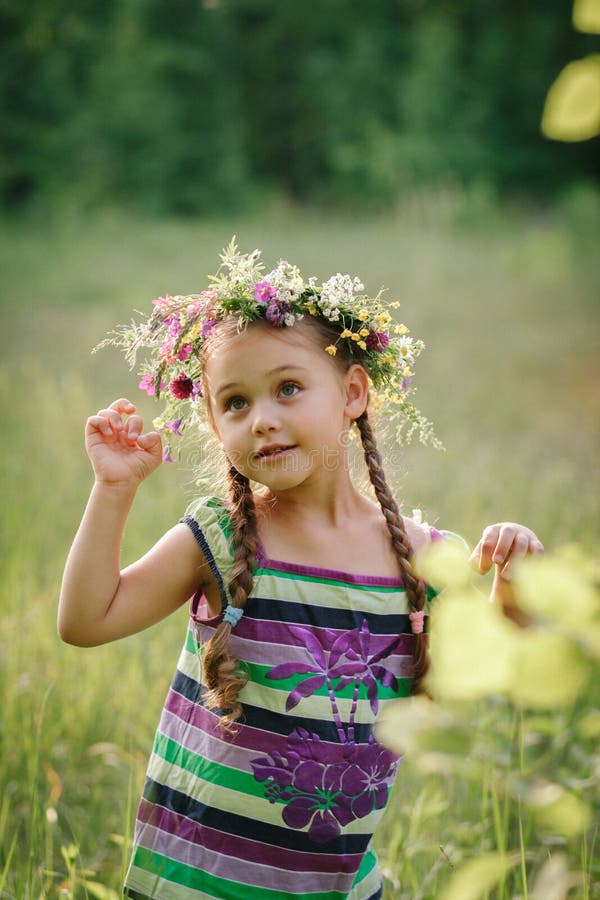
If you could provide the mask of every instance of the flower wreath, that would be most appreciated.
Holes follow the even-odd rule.
[[[272,271],[265,274],[260,250],[240,254],[234,237],[221,254],[221,264],[216,274],[209,277],[210,287],[199,294],[160,297],[154,300],[152,313],[140,322],[119,327],[94,349],[112,345],[122,349],[133,369],[140,349],[149,350],[142,368],[139,387],[147,393],[166,402],[163,413],[152,422],[157,431],[180,437],[190,420],[205,422],[200,349],[220,320],[236,316],[240,329],[261,317],[276,327],[291,327],[306,314],[324,319],[338,331],[337,339],[324,349],[334,357],[341,342],[351,343],[352,357],[365,368],[371,380],[372,408],[387,415],[395,427],[396,440],[407,443],[416,431],[422,442],[440,447],[431,424],[407,398],[415,390],[412,386],[414,363],[424,348],[424,342],[410,337],[406,326],[393,320],[389,310],[399,309],[398,301],[384,304],[381,290],[374,298],[367,295],[359,278],[337,273],[320,286],[313,276],[304,281],[297,267],[282,259]],[[173,461],[167,446],[164,455],[165,461]]]

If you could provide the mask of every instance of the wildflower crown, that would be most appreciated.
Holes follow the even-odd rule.
[[[141,370],[140,388],[165,402],[164,413],[153,421],[157,431],[180,436],[190,420],[205,421],[205,407],[202,397],[202,377],[201,348],[223,319],[236,318],[240,331],[255,320],[263,319],[275,327],[289,328],[306,315],[323,320],[336,337],[325,349],[333,358],[344,344],[348,357],[363,365],[371,381],[371,406],[391,420],[395,430],[395,439],[406,442],[417,432],[422,442],[440,446],[430,423],[410,402],[415,361],[425,347],[423,341],[412,338],[406,326],[394,320],[389,310],[397,310],[400,304],[396,301],[384,304],[381,291],[374,297],[367,296],[360,278],[338,273],[319,285],[315,276],[304,281],[297,267],[282,259],[267,275],[258,249],[250,253],[240,253],[234,237],[221,254],[221,263],[215,275],[209,276],[210,286],[198,294],[159,297],[153,301],[153,310],[149,316],[113,331],[96,349],[110,344],[121,348],[133,369],[140,349],[148,351]],[[165,448],[165,461],[171,461],[169,449]]]

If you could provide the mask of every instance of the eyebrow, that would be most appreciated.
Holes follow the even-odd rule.
[[[306,367],[295,365],[285,364],[274,368],[266,373],[266,376],[270,376],[283,371],[291,371],[306,372],[310,371]],[[232,388],[238,387],[239,383],[237,382],[229,382],[220,387],[216,392],[215,397],[219,396],[223,393]]]

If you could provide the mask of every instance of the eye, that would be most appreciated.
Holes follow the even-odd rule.
[[[295,396],[296,392],[300,390],[299,386],[293,382],[286,382],[281,385],[280,392],[284,397],[290,397]]]
[[[230,398],[225,402],[224,407],[226,411],[231,411],[236,412],[241,410],[246,402],[244,398],[240,396],[235,396]]]

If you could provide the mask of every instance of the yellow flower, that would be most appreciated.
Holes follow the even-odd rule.
[[[389,313],[383,312],[376,317],[376,321],[378,325],[383,326],[387,325],[391,321],[391,317]]]
[[[361,328],[363,329],[360,329],[359,334],[360,336],[364,337],[368,336],[369,332],[369,329],[365,328]]]
[[[409,377],[413,375],[413,373],[409,367],[407,366],[406,366],[403,371],[404,378],[405,377]]]
[[[325,351],[331,355],[331,356],[335,356],[337,352],[337,349],[335,345],[330,345],[325,348]]]
[[[400,335],[406,334],[408,332],[408,328],[403,324],[399,324],[394,327],[394,333]]]
[[[362,322],[366,321],[368,319],[369,315],[368,310],[364,309],[361,309],[358,314],[358,319]]]
[[[165,423],[164,419],[160,417],[156,417],[153,421],[153,427],[158,431],[160,431],[164,429]]]
[[[360,341],[360,335],[356,333],[351,333],[351,339],[354,341]]]
[[[187,343],[192,343],[200,336],[202,328],[202,323],[197,322],[192,325],[186,334],[185,339]]]
[[[310,304],[306,306],[309,313],[310,314],[314,316],[318,315],[318,311],[317,307],[313,304]]]
[[[398,309],[400,306],[401,305],[399,301],[393,301],[388,304],[389,308],[396,309]]]
[[[367,348],[366,342],[363,340],[359,340],[358,343],[358,347],[359,347],[364,350],[368,349]]]
[[[342,338],[348,338],[352,336],[352,331],[346,328],[347,329],[344,329],[340,336]]]

